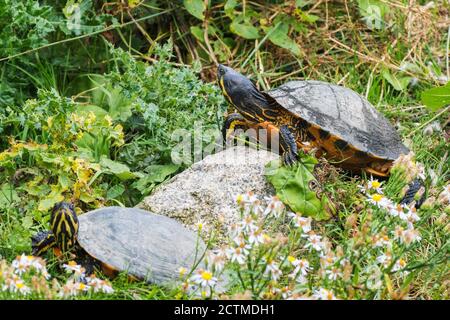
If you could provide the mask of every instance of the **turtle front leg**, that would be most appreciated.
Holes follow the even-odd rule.
[[[226,117],[224,124],[222,128],[222,136],[225,144],[226,142],[227,144],[228,139],[232,136],[235,131],[239,129],[244,131],[251,127],[251,123],[244,118],[241,114],[237,113],[232,113]]]
[[[298,152],[296,140],[294,135],[288,127],[287,125],[282,125],[279,131],[280,139],[280,143],[281,153],[283,161],[286,165],[291,165],[295,163],[298,159]]]
[[[32,255],[36,256],[40,256],[41,255],[48,250],[56,245],[56,239],[52,231],[41,231],[32,237]]]

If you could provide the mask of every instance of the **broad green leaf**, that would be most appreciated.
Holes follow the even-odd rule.
[[[190,29],[191,33],[193,34],[195,38],[201,42],[204,42],[204,33],[202,29],[200,27],[196,26],[191,26]]]
[[[16,191],[10,184],[3,184],[0,189],[0,208],[2,208],[9,207],[13,202],[18,201],[20,200]]]
[[[30,229],[33,225],[33,216],[31,215],[27,215],[23,218],[22,223],[23,228],[28,229]]]
[[[107,192],[106,198],[109,200],[115,199],[116,198],[122,195],[125,190],[124,186],[119,184],[120,185],[116,185],[110,188]]]
[[[57,192],[51,192],[50,194],[39,202],[38,210],[43,211],[47,211],[51,209],[57,203],[64,200],[64,196]]]
[[[166,178],[179,170],[180,166],[173,164],[166,165],[152,165],[147,167],[146,171],[149,172],[148,174],[137,181],[134,185],[137,189],[144,193],[144,191],[150,191],[148,187],[152,188],[154,184],[163,182]]]
[[[277,195],[283,203],[289,207],[293,211],[301,214],[305,216],[309,216],[317,220],[324,220],[330,218],[335,209],[327,197],[322,193],[318,198],[318,194],[310,188],[311,183],[317,183],[313,173],[314,167],[317,162],[315,158],[307,155],[303,155],[301,160],[295,165],[291,167],[280,165],[280,161],[276,160],[269,163],[266,167],[265,176],[275,189]]]
[[[275,30],[271,29],[268,30],[268,34],[270,31],[269,39],[272,43],[278,46],[288,50],[292,52],[295,55],[299,55],[302,53],[301,52],[300,48],[296,42],[291,39],[288,35],[289,25],[285,23],[281,23],[280,25],[272,27],[272,28],[276,28]]]
[[[312,14],[309,14],[305,12],[302,11],[301,14],[301,20],[306,22],[308,23],[312,23],[316,22],[319,18],[320,17]]]
[[[389,11],[389,6],[379,0],[358,0],[358,2],[360,13],[365,21],[368,27],[372,29],[382,29],[385,25],[384,17]]]
[[[58,178],[58,182],[63,191],[65,191],[69,189],[72,183],[70,180],[69,176],[66,174],[61,174]]]
[[[237,0],[227,0],[224,6],[224,11],[227,16],[231,18],[234,16],[234,10],[237,4]]]
[[[184,5],[188,12],[192,15],[201,20],[204,20],[204,12],[206,8],[205,6],[205,2],[202,0],[184,0]]]
[[[111,160],[105,157],[101,157],[100,163],[101,167],[104,172],[113,174],[122,180],[127,180],[136,178],[137,176],[135,173],[131,172],[127,165]]]
[[[79,104],[75,109],[74,113],[75,113],[80,116],[86,116],[91,112],[93,112],[97,118],[104,118],[108,113],[106,110],[96,105],[87,105]]]
[[[92,104],[100,107],[106,110],[113,120],[117,120],[126,121],[130,117],[132,113],[132,109],[131,100],[125,97],[122,93],[120,88],[114,88],[110,81],[104,76],[96,74],[91,74],[87,76],[91,82],[91,88],[94,89],[89,92],[92,98]]]
[[[382,72],[382,76],[393,86],[395,90],[400,91],[402,91],[406,89],[411,79],[411,77],[405,76],[398,76],[394,74],[391,73],[388,69],[384,69]]]
[[[304,0],[296,0],[296,6],[297,8],[301,8],[305,6],[308,2]]]
[[[256,39],[260,38],[260,33],[259,35],[258,29],[249,23],[245,22],[241,23],[237,23],[234,21],[230,26],[230,30],[234,33],[246,39]]]
[[[430,109],[434,111],[438,110],[438,109],[450,104],[450,81],[446,85],[429,89],[422,92],[421,99],[422,103]]]

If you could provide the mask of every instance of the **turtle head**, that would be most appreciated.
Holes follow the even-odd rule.
[[[266,120],[262,110],[268,107],[269,102],[267,96],[258,90],[250,79],[229,67],[219,64],[217,74],[218,81],[223,94],[229,103],[233,106],[248,120],[256,122],[261,122]]]
[[[74,209],[73,204],[66,202],[60,202],[54,205],[52,212],[50,222],[52,232],[55,238],[56,246],[60,248],[63,253],[69,250],[75,245],[79,227],[77,215]]]

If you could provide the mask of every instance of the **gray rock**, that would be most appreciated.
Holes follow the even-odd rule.
[[[136,208],[106,207],[83,214],[79,216],[79,229],[78,240],[80,244],[90,255],[103,262],[107,263],[116,269],[123,271],[140,279],[144,279],[148,282],[163,285],[169,285],[179,279],[179,267],[184,267],[189,270],[204,252],[206,247],[203,241],[193,232],[188,230],[175,220]]]
[[[235,200],[237,195],[252,191],[260,197],[274,195],[273,189],[264,176],[264,167],[270,161],[278,158],[278,155],[268,151],[249,148],[242,146],[229,148],[218,153],[206,157],[159,187],[156,191],[141,202],[138,207],[178,220],[189,229],[197,231],[197,222],[202,221],[205,226],[204,238],[214,231],[218,241],[222,241],[227,231],[227,227],[239,219],[239,212]]]

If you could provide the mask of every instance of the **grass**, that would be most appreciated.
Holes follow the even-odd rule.
[[[419,225],[423,240],[405,253],[412,276],[384,279],[382,294],[371,298],[404,298],[401,288],[406,284],[408,297],[422,299],[448,299],[448,207],[437,202],[438,195],[450,181],[450,153],[448,135],[449,108],[433,112],[422,105],[420,95],[423,90],[440,84],[437,75],[450,75],[445,59],[449,51],[447,39],[448,4],[440,1],[433,10],[423,10],[420,2],[409,7],[406,1],[390,1],[390,14],[384,19],[392,27],[372,30],[363,22],[357,5],[352,3],[341,4],[320,0],[317,5],[307,6],[304,10],[321,18],[316,24],[305,24],[302,32],[289,34],[302,48],[302,56],[296,56],[270,42],[267,37],[256,41],[243,39],[229,32],[225,25],[229,22],[223,14],[221,2],[209,9],[208,23],[221,31],[209,34],[210,46],[190,35],[188,27],[200,24],[194,17],[164,13],[160,19],[138,22],[148,29],[148,38],[131,20],[122,28],[111,27],[104,36],[84,35],[80,39],[61,36],[53,41],[54,55],[50,55],[46,43],[43,49],[19,57],[28,60],[8,59],[0,62],[0,87],[10,88],[5,72],[21,74],[22,84],[14,88],[15,102],[8,96],[0,97],[0,130],[4,130],[0,142],[0,152],[10,148],[8,137],[51,143],[48,132],[33,126],[33,119],[23,127],[24,117],[20,112],[26,99],[35,98],[38,89],[54,90],[62,96],[77,96],[76,103],[89,104],[96,98],[88,93],[78,96],[83,91],[76,84],[79,78],[92,73],[106,73],[108,80],[121,89],[120,98],[130,104],[133,116],[124,120],[117,118],[113,122],[124,126],[125,144],[108,149],[111,160],[127,165],[132,172],[152,173],[158,166],[171,165],[167,154],[170,149],[169,136],[172,131],[198,120],[207,120],[207,126],[219,129],[224,103],[216,85],[205,86],[196,80],[199,75],[183,69],[185,63],[196,63],[202,78],[206,82],[215,80],[213,60],[220,60],[252,76],[260,89],[270,89],[290,79],[315,79],[343,85],[363,95],[396,126],[404,141],[425,169],[428,205],[419,211],[421,218]],[[0,257],[10,262],[19,254],[30,251],[30,236],[48,225],[48,211],[36,210],[43,195],[30,195],[27,183],[35,176],[44,174],[35,157],[22,157],[22,163],[12,168],[0,167],[0,176],[5,179],[0,191]],[[372,218],[383,220],[382,214],[375,212],[366,206],[357,186],[365,177],[353,177],[339,170],[324,183],[340,207],[336,219],[314,225],[315,229],[337,246],[348,247],[355,241],[352,229],[347,227],[356,214],[359,228]],[[82,299],[169,299],[187,297],[181,289],[170,290],[140,282],[130,282],[124,274],[110,281],[115,290],[113,295],[93,294],[78,297]],[[155,186],[174,174],[176,170],[153,181],[147,181],[134,198],[125,192],[114,199],[84,203],[78,200],[78,207],[84,211],[103,205],[114,205],[118,202],[133,206]],[[169,73],[169,81],[163,87],[146,82],[144,66],[134,64],[126,52],[154,66],[166,59],[155,79]],[[125,189],[131,188],[137,180],[122,181],[112,174],[95,182],[96,190],[104,197],[111,188],[119,185]],[[44,94],[39,103],[45,110],[39,120],[44,124],[62,103],[50,94]],[[264,18],[275,16],[287,9],[274,0],[263,11],[255,2],[247,5]],[[152,11],[145,0],[142,5],[130,11],[118,8],[113,12],[119,20],[123,15],[140,19]],[[62,272],[55,257],[48,253],[47,265],[51,275],[63,282],[69,277]],[[388,181],[389,196],[394,200],[399,200],[404,182],[397,176]],[[174,44],[173,57],[162,58],[155,43],[164,41],[170,36]],[[398,79],[409,77],[419,79],[417,84],[395,89],[385,70]],[[216,49],[227,38],[235,39],[222,56]],[[433,122],[438,122],[442,128],[425,136],[424,129]],[[121,57],[110,53],[109,42],[124,49]],[[68,141],[61,155],[68,155],[75,150]],[[145,109],[152,103],[161,108],[153,114]],[[242,286],[236,285],[227,295],[242,293]],[[165,86],[169,86],[173,83],[172,92],[162,99]],[[47,182],[53,184],[57,171],[52,171]],[[145,107],[140,110],[134,108],[142,102],[137,97],[142,97]],[[70,47],[61,51],[61,38]],[[182,101],[192,91],[196,96]],[[177,109],[177,104],[183,104],[184,113]],[[21,298],[14,295],[0,296],[4,298]],[[101,107],[111,111],[112,104]],[[175,101],[176,91],[183,92]],[[73,188],[62,193],[69,196]],[[237,12],[245,9],[239,6]]]

